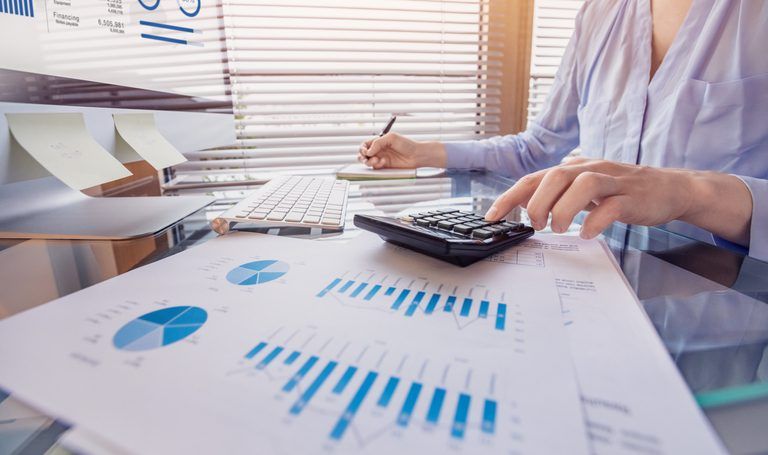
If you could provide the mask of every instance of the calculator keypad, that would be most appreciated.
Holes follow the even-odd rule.
[[[443,209],[410,214],[401,220],[423,228],[440,231],[441,234],[450,233],[460,238],[488,239],[511,232],[518,232],[525,229],[522,224],[507,221],[487,222],[484,217],[470,212],[448,209]]]

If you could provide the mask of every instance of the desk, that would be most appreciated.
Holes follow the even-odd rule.
[[[615,224],[603,235],[682,374],[720,436],[734,453],[768,452],[768,436],[764,428],[768,415],[768,264],[661,229]],[[190,216],[165,231],[151,237],[128,241],[0,241],[0,319],[92,285],[142,265],[182,251],[214,237],[207,225],[208,221],[235,202],[247,189],[231,187],[217,193],[218,203]],[[480,212],[487,210],[495,197],[511,185],[512,181],[496,175],[468,172],[418,180],[419,192],[412,191],[413,181],[389,181],[351,182],[349,214],[375,211],[393,215],[414,205],[449,205]],[[344,234],[326,234],[295,229],[270,230],[274,234],[329,239],[355,236],[358,232],[350,221]],[[525,218],[525,214],[519,211],[512,216]],[[575,223],[570,230],[578,231]]]

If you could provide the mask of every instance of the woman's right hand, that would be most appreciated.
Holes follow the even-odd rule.
[[[445,167],[446,161],[446,154],[443,144],[439,142],[417,142],[396,133],[387,133],[386,135],[372,139],[361,144],[358,159],[362,163],[375,169],[394,168]]]

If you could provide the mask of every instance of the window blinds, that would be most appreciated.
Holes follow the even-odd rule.
[[[532,119],[541,112],[547,97],[566,47],[574,29],[574,18],[585,0],[534,0],[534,14],[531,65],[531,72],[528,109],[528,121]]]
[[[300,173],[334,169],[353,161],[361,142],[379,133],[392,113],[399,115],[393,130],[417,139],[458,140],[482,138],[499,133],[503,31],[489,31],[489,21],[503,21],[507,0],[328,0],[321,2],[306,0],[224,0],[224,20],[231,87],[236,119],[237,143],[230,147],[186,154],[190,161],[175,168],[177,173],[224,181],[236,174],[247,176],[271,171]]]

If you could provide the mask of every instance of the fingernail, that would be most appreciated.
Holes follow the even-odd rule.
[[[498,209],[495,207],[491,207],[488,211],[485,216],[486,220],[495,220],[495,218],[498,213]]]

